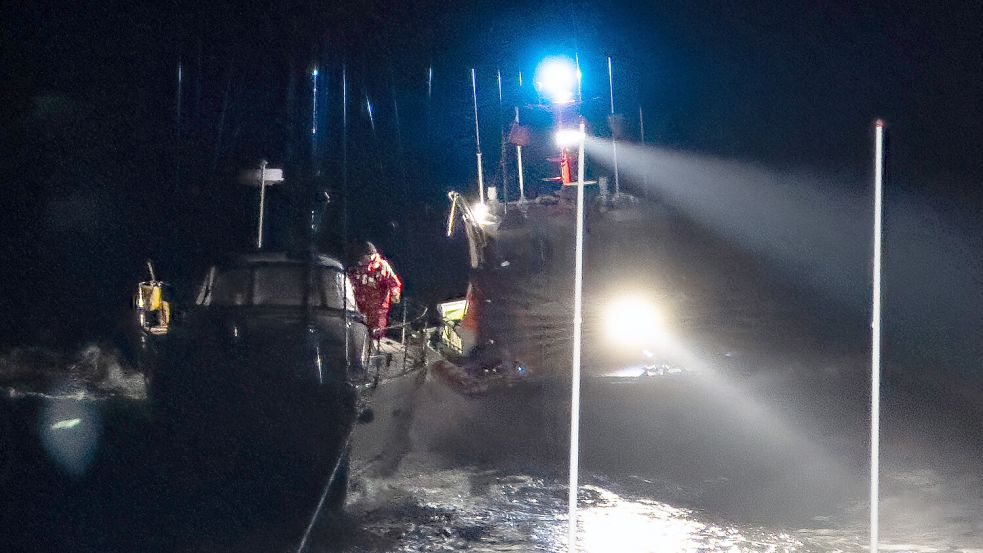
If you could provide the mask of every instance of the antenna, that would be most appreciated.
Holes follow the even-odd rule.
[[[480,147],[480,137],[478,117],[478,110],[476,96],[476,72],[473,66],[471,70],[473,97],[476,141],[476,152],[478,176],[478,182],[480,203],[484,204],[485,200],[483,180],[482,161],[482,155]]]
[[[257,186],[260,188],[256,248],[261,250],[263,246],[264,224],[265,198],[265,190],[267,186],[283,181],[283,169],[268,168],[268,162],[265,160],[261,160],[259,170],[249,170],[241,172],[239,179],[241,184]]]
[[[617,141],[616,134],[614,130],[614,125],[612,125],[612,145],[615,185],[615,199],[620,193],[620,187],[619,170],[617,150]],[[609,84],[610,106],[610,114],[613,124],[613,118],[615,114],[613,91],[613,73],[612,58],[608,55]]]
[[[526,198],[524,192],[524,178],[523,173],[522,148],[521,141],[516,140],[516,148],[518,172],[518,179],[520,198],[519,197],[520,202],[525,202]],[[515,118],[514,122],[517,129],[519,124],[519,107],[515,106]]]
[[[312,109],[311,132],[311,155],[312,171],[317,176],[320,172],[318,165],[318,148],[317,125],[318,121],[317,108],[318,84],[319,71],[316,64],[311,71],[312,89]]]
[[[507,154],[507,142],[504,128],[503,105],[502,80],[501,70],[497,70],[497,78],[499,98],[499,102],[498,119],[500,127],[500,167],[502,190],[501,192],[504,208],[507,209],[508,202],[507,185],[508,181],[506,160]]]

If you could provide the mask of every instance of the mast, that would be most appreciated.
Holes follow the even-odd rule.
[[[478,177],[478,183],[480,203],[484,204],[485,200],[482,165],[482,155],[480,147],[480,137],[478,117],[478,110],[476,96],[476,74],[474,66],[471,70],[473,97],[476,143],[476,153]]]
[[[525,202],[526,198],[524,194],[524,177],[523,173],[522,150],[521,144],[517,143],[516,148],[518,172],[518,178],[520,202]],[[519,109],[517,105],[515,108],[515,124],[517,128],[519,124]]]
[[[507,189],[507,182],[508,184],[506,157],[507,157],[507,142],[504,129],[502,79],[501,71],[497,69],[497,76],[499,103],[498,119],[500,127],[500,141],[501,145],[500,160],[500,168],[502,188],[501,193],[501,197],[503,201],[503,205],[507,207],[508,198]]]
[[[617,141],[613,126],[612,129],[612,145],[615,185],[615,198],[620,194],[620,188],[619,171],[617,151]],[[610,105],[610,115],[613,117],[615,113],[613,93],[613,79],[612,58],[608,56],[609,83]]]
[[[319,71],[316,64],[311,72],[312,92],[312,112],[311,135],[311,155],[312,171],[314,175],[319,174],[317,150],[317,104],[318,82]]]

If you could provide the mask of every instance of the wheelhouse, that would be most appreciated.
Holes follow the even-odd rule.
[[[204,307],[248,307],[313,308],[358,314],[353,289],[341,264],[333,258],[319,254],[311,261],[289,257],[284,254],[255,254],[241,257],[226,265],[217,265],[210,268],[198,291],[196,305]]]

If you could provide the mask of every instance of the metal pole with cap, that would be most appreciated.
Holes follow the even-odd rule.
[[[260,188],[259,211],[257,237],[257,249],[262,249],[263,241],[264,212],[265,208],[266,169],[268,162],[264,159],[260,164]]]
[[[874,182],[875,189],[874,210],[874,235],[872,301],[872,346],[871,369],[871,430],[870,473],[870,552],[877,553],[879,545],[879,464],[881,341],[881,289],[882,239],[882,214],[884,163],[884,150],[883,143],[885,123],[879,118],[875,123],[875,139]]]
[[[261,160],[259,170],[247,170],[240,173],[239,180],[241,184],[256,186],[260,187],[256,243],[257,249],[261,249],[263,245],[265,207],[265,189],[269,186],[283,181],[283,170],[279,169],[269,168],[267,160]]]

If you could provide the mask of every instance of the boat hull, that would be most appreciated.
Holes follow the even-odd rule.
[[[204,314],[183,332],[168,337],[168,345],[160,352],[148,395],[155,425],[168,449],[162,453],[162,462],[181,492],[181,501],[212,516],[239,522],[245,514],[290,519],[301,513],[312,513],[332,475],[347,478],[347,474],[336,474],[336,467],[347,460],[350,437],[358,415],[358,391],[349,379],[330,329],[293,324],[289,321],[265,322],[259,325]],[[223,336],[215,332],[215,328],[227,331]]]

